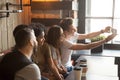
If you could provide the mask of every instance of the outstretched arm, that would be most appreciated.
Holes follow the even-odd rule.
[[[103,44],[106,42],[107,42],[113,39],[113,38],[118,34],[114,33],[108,36],[108,37],[103,40],[98,41],[87,44],[83,44],[77,43],[79,44],[73,44],[72,47],[68,48],[74,50],[80,50],[91,49]]]
[[[99,31],[94,32],[86,34],[79,34],[78,40],[79,39],[80,40],[90,38],[100,35],[100,34],[108,32],[109,33],[112,28],[109,26],[106,27],[106,28]]]

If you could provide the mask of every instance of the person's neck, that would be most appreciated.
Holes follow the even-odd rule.
[[[64,31],[64,34],[66,39],[70,38],[70,36],[68,32],[66,31]]]
[[[33,49],[30,47],[23,47],[25,48],[18,49],[21,53],[25,55],[28,59],[30,59],[33,52]]]

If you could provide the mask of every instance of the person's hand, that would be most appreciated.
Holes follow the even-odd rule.
[[[105,32],[110,33],[110,32],[112,28],[111,26],[107,26],[104,30],[103,28],[103,32]]]
[[[113,39],[117,34],[112,33],[111,35],[110,35],[105,39],[106,41],[107,42]]]
[[[117,30],[115,29],[113,29],[111,30],[113,34],[117,34]]]
[[[62,69],[65,74],[67,71],[67,69],[63,66],[61,66]]]
[[[62,74],[66,73],[66,71],[62,69],[58,71]]]
[[[61,76],[57,79],[60,80],[64,80],[64,78],[62,74],[59,75]]]

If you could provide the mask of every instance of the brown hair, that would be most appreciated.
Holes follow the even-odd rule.
[[[72,18],[68,17],[69,18],[63,18],[65,19],[61,20],[59,25],[63,30],[64,31],[68,31],[69,30],[69,26],[73,24],[73,22]]]
[[[55,25],[51,27],[48,32],[46,41],[47,41],[48,44],[50,44],[56,48],[57,48],[61,45],[60,44],[61,30],[63,28],[59,27],[61,26]]]

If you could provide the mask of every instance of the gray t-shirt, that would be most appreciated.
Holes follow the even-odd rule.
[[[40,71],[37,65],[35,64],[31,64],[27,66],[22,69],[16,73],[15,78],[15,80],[41,80],[41,76]]]

